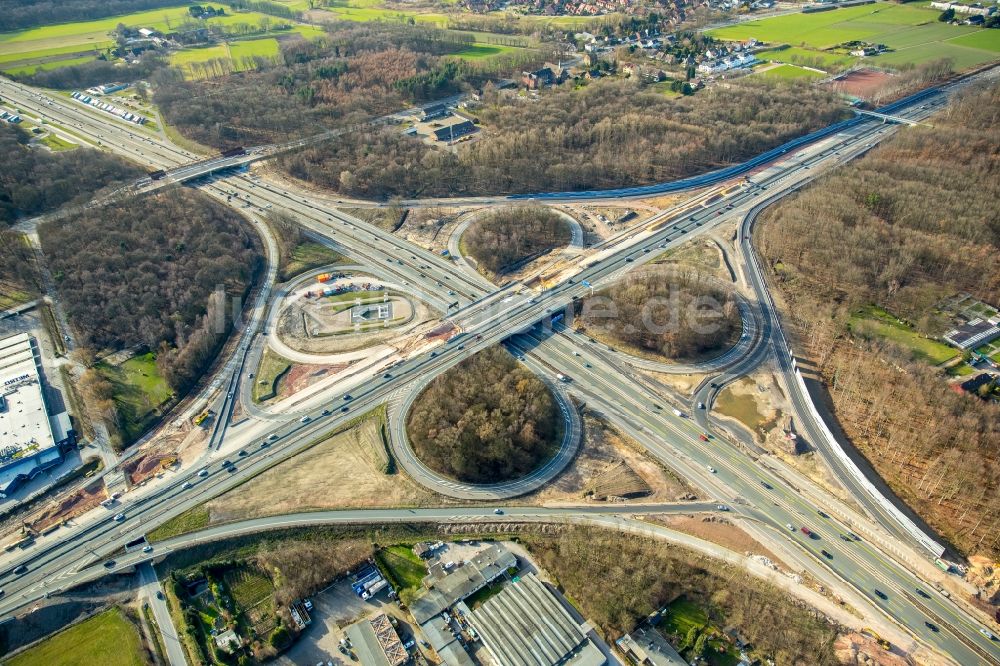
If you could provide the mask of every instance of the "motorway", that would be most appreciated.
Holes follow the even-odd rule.
[[[306,414],[308,421],[260,422],[241,435],[246,455],[231,454],[231,466],[215,458],[206,464],[204,477],[195,469],[178,472],[169,483],[145,493],[130,493],[120,508],[85,519],[58,541],[34,548],[21,561],[29,570],[20,576],[5,571],[0,580],[8,595],[0,601],[0,613],[8,614],[46,594],[104,573],[100,563],[117,552],[122,544],[172,517],[223,492],[281,460],[289,458],[319,438],[381,404],[415,392],[414,388],[478,351],[519,334],[530,334],[538,322],[566,309],[590,291],[583,282],[599,287],[610,283],[654,256],[652,249],[675,246],[752,209],[768,188],[773,195],[800,187],[817,171],[846,161],[881,139],[886,128],[871,119],[854,119],[830,134],[823,152],[790,154],[752,178],[754,184],[691,215],[666,216],[661,224],[582,261],[575,277],[539,294],[522,292],[518,284],[496,291],[481,278],[463,272],[448,261],[309,198],[242,176],[218,177],[203,187],[222,201],[234,193],[257,214],[272,207],[292,214],[314,234],[328,238],[352,257],[412,285],[463,330],[446,345],[401,361],[390,372],[374,377],[345,400],[338,395]],[[510,343],[523,352],[529,367],[550,377],[559,370],[572,376],[571,390],[648,448],[651,454],[717,499],[732,498],[735,511],[757,521],[776,538],[779,534],[927,643],[949,655],[958,663],[1000,663],[1000,646],[985,639],[972,619],[870,543],[839,538],[849,530],[834,514],[824,517],[797,491],[742,452],[714,437],[707,446],[700,438],[709,424],[676,417],[658,404],[663,400],[622,362],[608,361],[608,354],[592,354],[576,335],[542,333],[515,337]],[[155,166],[174,166],[191,160],[181,152],[159,148],[155,151],[116,130],[96,130],[86,112],[33,98],[55,122],[73,123],[108,143],[109,136],[122,141],[121,154],[138,155]],[[748,344],[747,356],[725,368],[725,376],[738,377],[765,358],[767,349],[789,355],[785,342],[775,343],[776,315],[764,299],[764,317],[749,341],[770,340],[771,345]],[[930,93],[888,110],[919,119],[941,107],[946,95]],[[245,326],[228,377],[233,387],[252,344],[253,327]],[[786,528],[817,524],[818,540]],[[577,200],[581,193],[554,193],[545,200]],[[632,187],[626,192],[604,193],[604,199],[643,194]],[[891,517],[873,513],[887,529],[894,529]],[[120,524],[111,518],[113,511],[123,511],[128,518]],[[929,632],[924,622],[935,622],[942,631]],[[219,444],[225,437],[225,418],[221,418]],[[754,165],[763,169],[777,154]],[[855,496],[872,512],[863,493]],[[810,442],[822,439],[810,432]],[[266,309],[259,301],[255,313]]]

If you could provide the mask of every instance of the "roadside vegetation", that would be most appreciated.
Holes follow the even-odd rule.
[[[33,216],[53,210],[65,205],[89,201],[102,190],[112,190],[120,185],[145,175],[144,171],[121,159],[99,151],[85,148],[54,154],[46,150],[29,146],[31,134],[12,124],[0,122],[0,153],[4,158],[3,168],[0,172],[0,225],[11,225],[21,217]]]
[[[581,301],[579,323],[587,333],[641,355],[674,360],[697,360],[735,344],[741,332],[741,317],[733,294],[711,281],[690,272],[648,270],[631,276]]]
[[[155,355],[149,352],[132,358],[118,365],[100,362],[93,367],[111,390],[111,398],[114,402],[114,411],[117,416],[116,423],[124,444],[134,441],[159,419],[165,409],[172,401],[174,394],[157,368]],[[91,384],[97,378],[88,374],[80,383],[91,397],[99,389]]]
[[[308,239],[297,222],[289,214],[279,211],[270,211],[264,219],[274,234],[279,249],[279,271],[278,280],[282,282],[287,281],[310,270],[342,261],[344,257],[328,246]]]
[[[453,152],[442,151],[393,128],[370,128],[351,132],[335,141],[316,144],[278,160],[294,176],[338,191],[345,195],[372,198],[480,195],[622,187],[659,182],[695,174],[742,161],[788,140],[841,119],[846,112],[836,96],[801,83],[755,79],[733,81],[693,97],[674,101],[635,82],[602,80],[577,90],[567,86],[547,92],[528,105],[522,98],[487,90],[476,113],[484,128],[482,136]]]
[[[148,666],[154,663],[151,655],[144,645],[137,626],[118,608],[112,608],[61,631],[5,661],[6,666],[72,666],[89,663],[105,666]]]
[[[508,272],[524,262],[548,251],[567,244],[571,238],[570,226],[556,212],[541,206],[514,206],[504,207],[482,215],[469,226],[462,238],[462,246],[482,267],[494,274]]]
[[[607,639],[618,639],[655,611],[668,607],[661,630],[691,658],[702,655],[711,663],[734,663],[719,653],[731,643],[722,629],[734,628],[742,639],[752,645],[752,656],[775,663],[821,666],[839,664],[832,647],[838,630],[805,606],[790,599],[787,593],[724,564],[676,546],[665,548],[662,542],[615,531],[586,528],[568,528],[552,538],[526,533],[520,538],[586,618],[595,623]]]
[[[416,455],[432,469],[447,476],[471,483],[496,483],[521,477],[531,472],[558,451],[562,431],[562,418],[556,399],[543,381],[521,366],[502,347],[492,347],[473,356],[435,378],[415,401],[407,418],[407,431]]]
[[[1000,458],[995,443],[1000,440],[1000,404],[958,393],[946,384],[947,376],[933,365],[957,354],[935,339],[956,325],[940,304],[955,294],[968,293],[987,303],[1000,303],[1000,224],[995,203],[1000,196],[998,179],[1000,86],[966,95],[925,125],[898,134],[848,169],[840,170],[766,213],[757,243],[786,302],[785,317],[793,324],[800,350],[814,362],[829,386],[836,415],[849,437],[894,489],[923,518],[964,553],[1000,554]]]
[[[18,232],[0,228],[0,311],[34,300],[41,290],[34,253],[30,247],[26,237]]]

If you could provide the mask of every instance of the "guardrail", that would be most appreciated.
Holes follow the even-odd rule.
[[[936,557],[940,557],[945,551],[945,547],[931,538],[922,530],[905,514],[884,496],[864,474],[852,459],[847,455],[818,411],[810,397],[800,371],[793,359],[794,375],[798,391],[802,392],[813,420],[828,443],[830,448],[856,481],[888,514],[892,516],[909,535]]]

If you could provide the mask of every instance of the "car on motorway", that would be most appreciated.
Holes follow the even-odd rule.
[[[940,631],[938,627],[936,625],[929,621],[925,621],[925,626],[932,631],[936,633]]]
[[[795,531],[795,527],[792,524],[788,523],[787,525],[786,523],[786,528],[790,531],[794,532]]]
[[[163,590],[157,590],[156,594],[156,598],[159,600],[163,600],[164,599],[164,595],[162,591]]]
[[[495,508],[494,510],[494,514],[499,515],[503,515],[504,511],[503,510],[499,508]]]
[[[829,515],[825,513],[825,512],[821,510],[817,510],[817,514],[821,517],[827,519],[829,519]]]
[[[705,408],[705,406],[703,402],[698,402],[697,405],[698,409],[700,409],[704,410]]]
[[[709,465],[707,468],[709,472],[714,474],[718,471],[715,468]]]
[[[261,448],[266,448],[270,446],[270,442],[266,440],[265,440],[261,442],[260,447]]]
[[[719,511],[726,512],[730,511],[730,509],[727,505],[719,504],[721,505],[717,505],[717,510]]]
[[[206,467],[205,469],[203,469],[198,472],[198,476],[203,477],[207,476],[210,473]]]
[[[280,436],[277,434],[271,434],[268,439],[271,441],[275,441],[279,439]]]
[[[153,551],[153,546],[151,545],[145,545],[147,546],[143,547],[142,552],[147,553],[149,553]]]
[[[189,481],[182,484],[181,489],[184,490],[190,489],[194,485]]]
[[[921,589],[920,588],[916,588],[916,593],[922,597],[926,599],[930,599],[931,598],[929,594]]]
[[[300,418],[300,422],[303,423],[307,423],[311,420],[309,416],[305,415]]]
[[[700,440],[706,442],[708,442],[709,441],[709,437],[705,434],[700,434],[699,437]]]
[[[343,399],[344,401],[348,401],[352,399],[352,396],[349,394],[344,394]]]
[[[888,600],[888,596],[883,592],[875,587],[874,591],[875,595],[879,597],[880,599],[885,600],[883,601]]]
[[[109,560],[105,562],[104,562],[103,566],[110,569],[111,568],[115,566],[116,564],[115,560]]]
[[[633,262],[633,258],[630,256],[628,257],[626,257],[625,260],[627,262]]]
[[[833,559],[833,555],[831,553],[824,549],[823,550],[822,548],[821,553],[826,559]]]
[[[983,628],[980,628],[979,631],[983,636],[992,641],[997,640],[995,635],[987,629]]]
[[[349,411],[349,407],[344,406],[341,410],[342,413],[345,413]]]
[[[819,538],[817,534],[807,527],[802,525],[801,532],[811,539],[815,539]]]
[[[330,414],[330,409],[326,408],[328,409],[323,409],[321,413],[322,416],[325,416]]]
[[[123,513],[117,513],[113,518],[113,520],[117,522],[121,522],[125,520],[127,516]]]
[[[26,573],[28,570],[27,566],[23,564],[13,568],[12,573],[16,575],[20,575]]]
[[[224,469],[233,465],[233,463],[227,459],[223,461],[222,466]]]
[[[764,488],[768,490],[772,490],[773,488],[774,487],[765,481],[761,481],[760,483]]]

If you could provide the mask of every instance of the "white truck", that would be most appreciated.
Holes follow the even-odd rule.
[[[680,410],[676,408],[672,410],[675,416],[683,418],[686,415]]]

